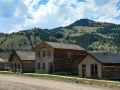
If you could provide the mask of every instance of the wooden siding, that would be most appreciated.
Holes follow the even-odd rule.
[[[14,52],[11,57],[10,60],[10,71],[22,72],[27,73],[35,72],[35,60],[21,60],[18,55]],[[20,64],[20,69],[18,69],[18,64]],[[16,70],[15,67],[15,62],[16,64]],[[12,69],[12,65],[13,63],[13,67]]]
[[[91,72],[90,65],[95,64],[96,64],[98,68],[97,67],[98,71],[97,69],[98,73],[98,77],[95,78],[102,78],[101,67],[101,63],[99,62],[94,58],[89,55],[88,55],[78,64],[79,72],[79,76],[82,77],[83,77],[82,66],[82,65],[86,65],[86,76],[84,77],[89,78],[94,78],[92,77],[91,76]]]
[[[112,65],[108,66],[102,66],[102,71],[104,80],[105,79],[120,79],[120,65],[117,65],[113,66],[115,65]]]
[[[6,66],[9,67],[9,62],[0,62],[0,71],[4,71]]]
[[[54,61],[53,59],[54,65],[54,73],[56,73],[60,74],[58,73],[63,74],[78,74],[78,70],[77,65],[81,58],[85,55],[86,51],[82,51],[70,50],[58,49],[54,49]],[[69,59],[68,54],[69,53],[71,53],[71,57]]]
[[[35,61],[29,61],[31,60],[27,61],[23,61],[22,65],[23,67],[22,68],[24,73],[34,73],[35,71]]]
[[[40,58],[38,54],[35,55],[35,72],[48,73],[49,73],[49,63],[52,62],[53,62],[53,58],[54,54],[53,56],[54,52],[53,49],[52,51],[50,47],[46,47],[46,45],[45,45],[41,46],[41,47],[37,52],[36,50],[36,54],[39,50],[41,55],[40,54]],[[51,54],[52,55],[48,56],[48,51],[51,50]],[[40,63],[40,69],[37,68],[38,63]],[[43,51],[45,51],[45,57],[43,57]],[[45,69],[43,69],[43,63],[45,63]]]

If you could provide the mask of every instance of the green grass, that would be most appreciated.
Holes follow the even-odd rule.
[[[7,74],[14,75],[25,76],[37,78],[46,79],[54,80],[68,82],[75,83],[86,84],[98,86],[106,87],[115,89],[119,89],[120,87],[120,82],[109,82],[106,80],[98,80],[86,79],[78,78],[74,77],[76,78],[70,76],[71,77],[59,77],[62,75],[58,76],[60,75],[53,75],[39,74],[25,74],[10,72],[0,72],[0,74]],[[68,76],[70,75],[66,75]]]

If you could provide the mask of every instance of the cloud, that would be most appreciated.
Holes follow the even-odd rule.
[[[119,19],[120,13],[120,1],[118,0],[69,0],[71,1],[65,0],[0,0],[0,27],[1,31],[0,32],[15,32],[20,30],[21,29],[28,29],[36,27],[45,28],[53,28],[61,26],[65,26],[70,24],[79,19],[84,18],[92,19],[92,20],[104,22],[119,23],[120,23],[120,17]]]

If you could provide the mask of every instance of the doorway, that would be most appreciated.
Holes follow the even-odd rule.
[[[49,63],[49,73],[53,73],[53,63]]]
[[[84,63],[82,66],[82,77],[85,78],[86,76],[86,65]]]

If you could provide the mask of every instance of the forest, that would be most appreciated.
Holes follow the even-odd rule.
[[[42,41],[48,41],[64,43],[72,44],[76,44],[85,49],[89,52],[100,52],[115,53],[120,54],[120,25],[114,24],[112,23],[98,22],[87,19],[81,19],[67,26],[63,27],[59,27],[52,29],[42,29],[38,27],[34,27],[33,29],[23,30],[18,32],[14,32],[10,34],[0,33],[0,58],[7,59],[9,58],[12,52],[12,51],[17,50],[34,51],[34,48]]]

